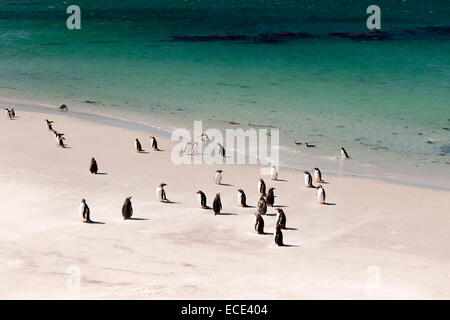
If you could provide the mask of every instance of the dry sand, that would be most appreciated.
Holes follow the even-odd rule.
[[[275,247],[272,234],[258,235],[253,232],[253,208],[237,208],[237,187],[246,190],[249,205],[256,205],[259,167],[247,165],[173,165],[170,159],[172,141],[159,137],[160,152],[150,151],[150,140],[147,133],[95,123],[70,117],[65,114],[56,115],[19,111],[17,121],[0,119],[0,299],[48,298],[69,299],[93,298],[124,299],[227,299],[384,298],[450,299],[450,191],[427,189],[353,177],[331,176],[324,172],[327,201],[335,205],[320,205],[316,203],[313,190],[303,187],[303,172],[281,171],[279,177],[283,181],[272,181],[265,177],[266,185],[276,187],[276,204],[283,206],[290,230],[283,231],[286,247]],[[216,192],[221,192],[224,215],[214,216],[211,210],[199,209],[196,190],[204,190],[210,206]],[[69,148],[60,150],[43,122],[47,118],[55,120],[55,129],[65,132]],[[80,222],[78,206],[82,198],[86,198],[91,210],[91,218],[100,223],[86,224]],[[126,196],[132,196],[135,220],[123,221],[120,208]],[[155,189],[162,182],[167,182],[166,192],[172,203],[161,203],[156,200]],[[270,208],[265,218],[266,232],[273,233],[275,208]],[[92,155],[97,159],[102,175],[91,175],[87,169]],[[213,181],[214,171],[220,167],[224,170],[223,185],[215,185]],[[137,154],[134,150],[134,140],[138,136],[149,153]],[[69,284],[76,283],[76,274],[69,274],[68,270],[80,270],[80,288]]]

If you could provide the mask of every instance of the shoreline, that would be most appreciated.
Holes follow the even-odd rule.
[[[161,135],[170,139],[171,133],[168,126],[163,127],[133,120],[108,115],[104,115],[82,111],[77,111],[71,110],[66,113],[62,113],[62,115],[101,124],[122,128],[145,131],[157,135]],[[376,172],[370,173],[365,173],[343,172],[336,168],[332,170],[328,169],[328,173],[337,177],[340,176],[355,177],[365,179],[372,179],[390,183],[430,189],[445,190],[450,190],[450,185],[439,183],[436,184],[432,182],[434,180],[425,180],[425,176],[421,176],[421,179],[417,177],[413,178],[380,176]],[[57,105],[35,101],[12,98],[0,97],[0,104],[4,105],[11,104],[18,110],[50,114],[61,114],[61,112],[56,110]],[[306,166],[300,167],[283,163],[281,159],[280,168],[286,170],[290,170],[298,172],[311,169]],[[334,161],[329,159],[322,159],[326,157],[322,156],[316,159],[321,164],[332,161]],[[306,159],[304,155],[291,149],[295,153],[295,157]],[[291,156],[293,154],[280,154],[280,159],[283,155]],[[290,147],[280,145],[281,149]],[[383,168],[378,168],[378,170],[383,170]],[[361,169],[361,164],[358,168]]]
[[[313,190],[303,187],[303,173],[281,169],[278,182],[264,176],[267,186],[275,186],[276,204],[286,212],[288,230],[283,230],[286,247],[276,247],[273,243],[273,233],[275,208],[270,208],[265,218],[267,235],[258,235],[253,230],[253,214],[257,200],[256,187],[259,174],[259,165],[172,165],[169,155],[172,144],[167,137],[158,138],[162,152],[136,153],[133,146],[134,137],[143,137],[143,149],[150,149],[146,131],[112,126],[54,113],[55,129],[65,132],[69,149],[58,149],[43,120],[48,114],[18,110],[16,121],[0,119],[0,149],[5,152],[0,160],[0,201],[6,209],[2,217],[0,276],[2,298],[117,299],[326,299],[444,299],[450,297],[448,282],[450,256],[446,246],[450,241],[448,232],[450,199],[446,190],[433,190],[356,177],[339,177],[323,172],[329,205],[317,205]],[[199,189],[205,191],[210,206],[215,193],[221,192],[224,215],[213,216],[212,210],[199,209],[195,193]],[[78,206],[82,197],[88,201],[95,224],[84,224],[79,221]],[[120,211],[124,198],[132,195],[135,220],[123,221]],[[155,199],[155,187],[163,181],[168,184],[167,194],[172,203],[161,203]],[[81,288],[75,290],[66,286],[74,266],[80,268]],[[367,285],[374,265],[381,273],[381,285],[376,289]],[[245,190],[250,208],[241,208],[236,205],[237,187]],[[96,157],[102,175],[91,175],[88,171],[89,158]],[[224,169],[224,185],[214,185],[213,176],[218,166]]]

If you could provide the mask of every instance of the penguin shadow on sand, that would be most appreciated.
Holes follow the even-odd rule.
[[[231,187],[235,185],[225,183],[221,183],[217,185],[222,186],[230,186]]]
[[[106,222],[96,221],[91,220],[91,221],[85,223],[88,224],[93,224],[93,225],[97,224],[104,225],[105,223]]]
[[[239,214],[228,212],[222,212],[219,214],[216,215],[218,216],[222,216],[220,215],[227,216],[237,215]]]
[[[130,220],[141,221],[150,220],[147,218],[141,218],[135,217],[131,217],[124,220]]]
[[[328,206],[333,206],[338,205],[336,203],[326,202],[322,204]]]
[[[168,200],[166,200],[160,203],[167,204],[179,204],[180,202]]]

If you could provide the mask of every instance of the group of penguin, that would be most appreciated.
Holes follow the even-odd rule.
[[[269,188],[266,193],[266,184],[261,177],[258,183],[258,190],[260,197],[257,204],[257,211],[254,218],[254,229],[259,234],[265,234],[264,229],[264,220],[262,216],[266,215],[268,206],[273,207],[275,200],[274,187]],[[284,246],[282,229],[286,230],[286,216],[284,212],[281,208],[277,208],[277,218],[274,237],[275,244],[279,246]],[[319,204],[325,204],[326,197],[324,188],[319,184],[316,188],[313,184],[313,177],[308,171],[304,171],[304,182],[306,187],[316,189],[316,196]],[[66,148],[64,134],[60,133],[53,129],[53,121],[45,119],[48,130],[54,134],[58,146],[62,148]],[[122,215],[124,220],[132,218],[133,213],[133,209],[130,195],[125,200],[122,207]],[[91,223],[89,207],[84,199],[83,198],[78,209],[83,222],[87,223]],[[162,182],[156,189],[157,200],[161,202],[169,202],[164,187],[168,185]],[[220,214],[222,207],[220,193],[217,193],[213,202],[212,208],[215,215]],[[200,207],[204,209],[209,209],[206,196],[204,192],[200,190],[196,192]],[[243,207],[247,207],[245,190],[237,189],[238,193],[238,206]],[[91,174],[98,174],[98,165],[96,159],[92,157],[90,163],[89,170]],[[319,168],[314,168],[314,182],[318,183],[323,182],[322,178],[322,174]],[[214,180],[216,184],[220,185],[222,181],[222,174],[223,170],[218,169],[215,173]],[[136,152],[140,153],[145,151],[142,146],[138,138],[135,138],[135,145]],[[273,181],[278,179],[278,172],[273,165],[270,171],[270,177]],[[154,151],[160,151],[156,138],[151,136],[151,146]],[[9,119],[13,119],[15,115],[14,109],[5,109]],[[349,158],[348,154],[342,146],[341,151],[341,159],[345,160]],[[191,146],[187,145],[184,151],[190,155],[194,151],[194,147],[191,143]],[[225,158],[225,150],[223,146],[219,145],[219,153]],[[61,111],[67,111],[67,107],[64,105],[57,109]],[[209,140],[207,136],[201,136],[202,140]]]
[[[46,124],[49,131],[50,132],[54,135],[56,143],[57,146],[61,148],[65,148],[67,147],[63,140],[65,140],[64,133],[57,132],[57,131],[53,129],[53,126],[54,122],[47,119],[45,119]]]

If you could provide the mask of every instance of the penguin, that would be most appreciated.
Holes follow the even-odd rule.
[[[270,170],[270,178],[273,180],[277,180],[278,176],[278,174],[277,170],[275,166],[272,166]]]
[[[4,108],[5,112],[5,118],[7,119],[11,119],[11,117],[10,112],[8,108]]]
[[[281,230],[281,226],[279,225],[277,225],[275,229],[275,244],[279,246],[284,246],[283,239],[283,235]]]
[[[286,217],[284,212],[281,208],[277,208],[277,221],[276,225],[279,225],[281,229],[286,229]]]
[[[350,158],[348,154],[344,148],[345,147],[341,147],[341,158],[342,160],[346,160],[346,159]]]
[[[317,183],[323,182],[322,177],[322,176],[321,172],[319,168],[314,168],[314,181]]]
[[[53,131],[52,124],[55,122],[51,121],[47,120],[49,119],[45,119],[47,126],[49,131]]]
[[[207,200],[206,195],[200,190],[196,192],[200,206],[203,210],[204,209],[208,208],[207,204]]]
[[[136,152],[139,153],[145,151],[142,148],[141,144],[137,138],[136,138],[135,142]]]
[[[220,143],[217,143],[217,144],[219,148],[219,155],[220,155],[225,158],[226,154],[225,149]]]
[[[313,187],[312,182],[312,177],[308,171],[304,171],[304,182],[306,187],[311,188]]]
[[[200,136],[200,141],[210,141],[209,137],[206,133],[202,133]]]
[[[248,205],[246,203],[246,196],[243,190],[241,189],[236,190],[238,191],[238,206],[244,207],[248,207]]]
[[[272,191],[276,188],[272,187],[270,188],[269,188],[266,199],[267,206],[273,207],[274,201],[275,200],[274,191]]]
[[[59,107],[58,106],[58,111],[66,112],[68,111],[68,107],[64,104],[62,105]]]
[[[261,178],[260,177],[258,184],[258,190],[259,194],[262,194],[260,195],[266,196],[266,186],[264,180]]]
[[[90,210],[87,204],[85,199],[82,199],[82,200],[79,207],[79,213],[82,219],[82,222],[87,223],[93,222],[90,219]]]
[[[152,149],[155,151],[160,151],[160,149],[158,147],[156,138],[154,136],[150,136],[151,141],[152,140],[151,144],[152,142]]]
[[[55,140],[58,145],[59,143],[59,139],[63,139],[63,140],[66,138],[62,137],[65,135],[62,133],[58,133],[57,131],[53,130],[51,131],[53,132],[55,136]]]
[[[260,213],[256,212],[255,215],[254,221],[254,225],[255,231],[259,234],[264,234],[264,220]]]
[[[214,213],[215,215],[220,214],[220,212],[222,209],[222,205],[220,195],[220,193],[217,193],[213,203],[213,207]]]
[[[325,204],[325,202],[326,196],[325,191],[321,185],[319,185],[316,189],[316,195],[317,199],[320,204]]]
[[[166,194],[164,188],[167,184],[166,183],[162,183],[156,188],[156,192],[157,198],[160,202],[166,202],[167,200]]]
[[[257,205],[258,207],[258,213],[262,214],[260,215],[265,215],[267,211],[267,205],[266,201],[262,195],[261,196],[259,200]]]
[[[64,143],[64,138],[62,137],[58,139],[58,146],[62,148],[66,148],[66,145]]]
[[[16,117],[14,109],[13,108],[10,110],[10,114],[12,118],[15,118]]]
[[[90,164],[90,169],[89,169],[92,175],[93,174],[97,174],[98,172],[98,166],[96,161],[94,157],[92,157]]]
[[[216,184],[220,185],[222,180],[222,174],[223,170],[220,170],[220,169],[216,171],[214,179],[215,180],[215,184]]]
[[[124,219],[124,220],[129,219],[132,217],[133,211],[131,200],[132,197],[127,197],[124,202],[124,203],[122,207],[122,215]]]

